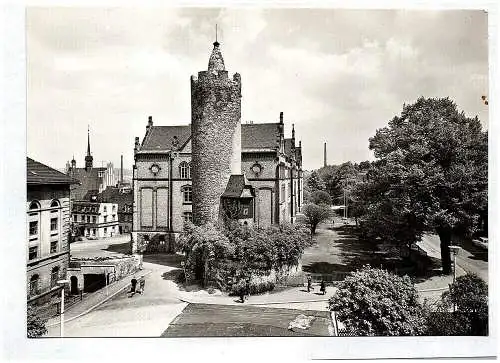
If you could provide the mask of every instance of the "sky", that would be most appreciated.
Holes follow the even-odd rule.
[[[206,69],[215,38],[215,23],[219,26],[218,37],[226,67],[230,74],[239,72],[242,79],[242,122],[278,122],[280,112],[284,112],[285,137],[290,137],[293,122],[297,140],[302,140],[304,169],[311,170],[323,166],[323,143],[327,142],[328,164],[337,164],[347,161],[373,160],[373,154],[368,148],[368,139],[400,112],[404,104],[412,103],[419,97],[449,97],[469,116],[478,116],[484,127],[488,128],[488,108],[481,100],[481,95],[488,95],[488,13],[479,10],[402,10],[216,8],[28,8],[26,15],[27,75],[27,156],[60,169],[74,156],[78,167],[83,167],[89,125],[94,166],[111,160],[117,168],[123,153],[125,169],[133,166],[134,137],[144,138],[148,116],[152,116],[155,125],[188,125],[191,119],[190,76]]]

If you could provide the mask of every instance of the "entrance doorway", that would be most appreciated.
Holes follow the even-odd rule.
[[[79,294],[78,283],[78,278],[75,276],[71,276],[70,281],[71,283],[70,292],[72,295],[76,295]]]
[[[104,273],[102,274],[85,274],[84,277],[84,292],[94,292],[106,286],[106,277]]]

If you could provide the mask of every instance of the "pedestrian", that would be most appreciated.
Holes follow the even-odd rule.
[[[137,283],[137,279],[135,277],[131,279],[131,287],[130,292],[132,297],[135,294],[136,290]]]
[[[311,291],[312,287],[312,280],[310,275],[308,275],[307,280],[307,292],[309,293]]]
[[[246,281],[245,288],[245,293],[247,297],[247,299],[249,298],[250,294],[250,279],[249,277]]]
[[[322,280],[320,286],[320,291],[324,296],[326,293],[326,285],[324,281],[325,280]]]
[[[138,292],[142,295],[142,294],[144,291],[145,282],[144,277],[141,277],[139,280],[139,288]]]
[[[246,284],[247,283],[243,284],[244,280],[242,279],[241,278],[239,285],[238,283],[239,287],[240,301],[242,303],[244,303],[245,297]]]

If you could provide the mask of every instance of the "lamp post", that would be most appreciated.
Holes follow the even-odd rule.
[[[61,286],[61,297],[60,316],[60,337],[63,338],[64,336],[64,298],[65,288],[64,290],[65,285],[69,283],[69,280],[65,279],[64,279],[56,281],[58,282],[56,283]]]
[[[456,256],[458,255],[459,251],[461,248],[460,246],[452,245],[450,245],[449,248],[450,250],[453,255],[453,283],[455,283],[456,277]]]

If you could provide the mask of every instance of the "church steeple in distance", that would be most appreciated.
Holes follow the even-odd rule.
[[[88,139],[87,154],[85,157],[85,169],[88,170],[92,168],[93,166],[93,158],[91,154],[90,143],[90,134],[89,125],[88,128]]]

